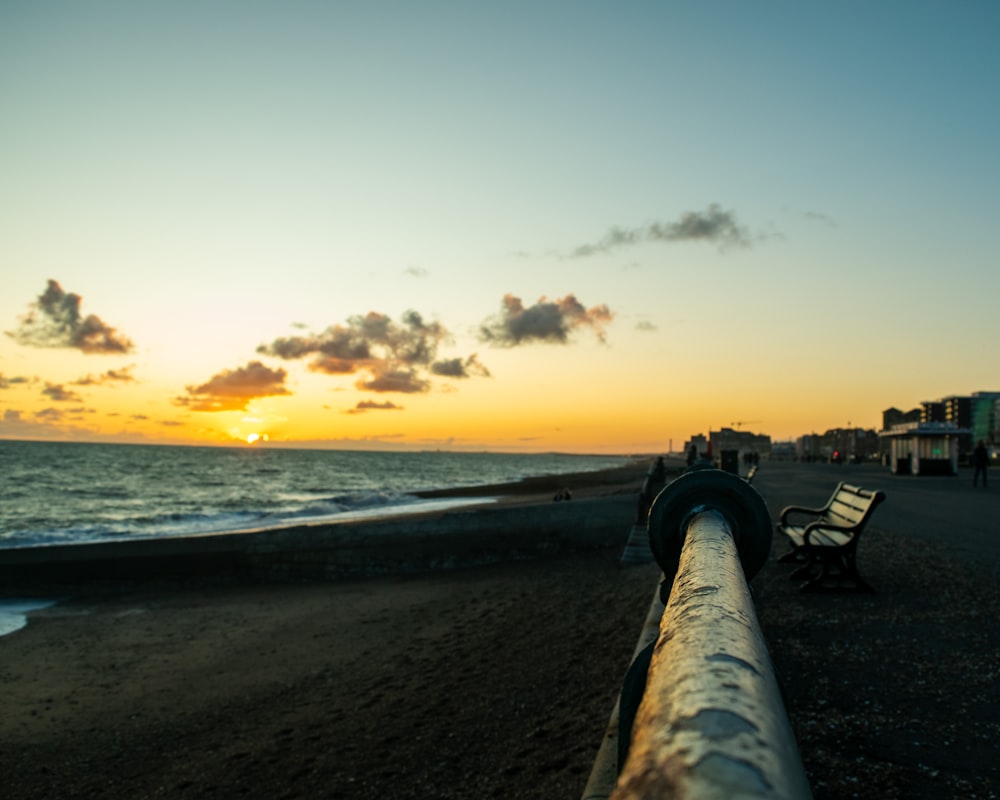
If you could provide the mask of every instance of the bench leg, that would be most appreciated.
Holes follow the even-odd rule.
[[[850,577],[855,583],[858,591],[870,593],[875,593],[874,588],[864,580],[857,569],[856,560],[856,550],[853,549],[844,555],[844,561]]]
[[[792,546],[793,548],[778,558],[778,563],[801,563],[806,560],[801,548]]]
[[[838,550],[833,552],[821,552],[819,556],[821,567],[819,573],[810,577],[799,589],[803,592],[845,592],[850,591],[871,593],[875,591],[861,576],[857,569],[855,551],[843,552]]]
[[[800,559],[800,564],[790,575],[790,579],[809,578],[814,576],[814,570],[816,563],[816,559]]]

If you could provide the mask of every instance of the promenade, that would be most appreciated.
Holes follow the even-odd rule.
[[[1000,632],[1000,474],[990,475],[999,485],[973,489],[969,470],[954,477],[892,476],[887,468],[871,465],[763,463],[754,481],[775,519],[786,504],[821,506],[840,480],[885,491],[887,498],[876,510],[863,535],[857,556],[860,570],[876,594],[802,594],[790,574],[793,568],[776,560],[788,547],[776,537],[770,561],[752,583],[757,611],[777,672],[815,800],[865,798],[1000,798]]]
[[[773,518],[787,504],[818,506],[825,504],[838,481],[884,490],[888,498],[877,510],[872,520],[873,528],[930,541],[945,546],[952,555],[985,563],[1000,564],[1000,470],[992,470],[992,484],[986,489],[972,487],[972,470],[960,470],[959,476],[947,477],[895,476],[887,467],[871,464],[802,464],[791,462],[765,462],[758,472],[753,485],[766,499]]]

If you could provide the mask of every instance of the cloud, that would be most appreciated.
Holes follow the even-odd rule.
[[[96,431],[89,419],[101,413],[95,409],[80,406],[66,409],[51,407],[32,413],[11,409],[4,410],[0,417],[0,435],[6,438],[65,441],[67,440],[120,442],[124,441],[141,442],[151,441],[143,432],[121,428],[112,433],[106,434]],[[122,417],[122,415],[113,412],[102,414],[108,418]],[[172,425],[176,423],[161,421],[160,425]]]
[[[745,247],[750,245],[752,238],[746,228],[737,223],[735,213],[721,209],[717,204],[711,204],[705,211],[685,212],[677,221],[652,223],[643,227],[627,229],[614,227],[597,243],[581,245],[570,252],[570,257],[579,258],[606,253],[612,250],[645,242],[709,242],[717,245],[722,249],[729,247]]]
[[[364,373],[355,384],[360,390],[376,392],[422,393],[431,390],[429,375],[440,375],[434,365],[451,362],[437,361],[438,347],[452,338],[446,328],[438,322],[426,322],[418,312],[411,310],[406,312],[398,323],[386,315],[376,312],[350,317],[345,324],[335,324],[318,334],[280,338],[258,347],[256,352],[288,360],[310,358],[309,366],[311,370],[331,375],[348,375]],[[489,374],[472,356],[465,361],[469,375]]]
[[[78,349],[87,354],[125,354],[134,351],[133,342],[93,314],[82,317],[80,310],[81,297],[74,293],[66,293],[57,281],[49,279],[46,289],[30,307],[29,311],[20,318],[20,324],[17,330],[5,332],[23,346]]]
[[[834,219],[824,213],[820,212],[807,211],[802,215],[807,219],[823,223],[831,227],[837,227]]]
[[[600,341],[605,342],[604,326],[612,321],[614,315],[605,304],[587,309],[571,294],[550,302],[543,295],[535,305],[526,308],[520,298],[507,293],[503,299],[500,313],[487,319],[480,327],[480,340],[497,346],[510,347],[537,342],[566,344],[573,330],[583,327],[590,327]]]
[[[455,358],[442,360],[431,364],[430,371],[437,376],[466,379],[475,376],[482,377],[491,377],[489,370],[479,362],[477,354],[472,354],[467,359]]]
[[[78,402],[82,401],[82,397],[71,390],[67,390],[62,384],[54,384],[46,382],[42,394],[57,402]]]
[[[50,408],[30,414],[14,409],[5,409],[0,420],[0,433],[7,437],[33,439],[55,439],[76,438],[74,429],[69,426],[64,412],[54,408]]]
[[[11,388],[16,385],[29,383],[30,379],[24,377],[18,376],[7,377],[0,373],[0,390]]]
[[[347,414],[359,414],[374,410],[403,410],[403,407],[397,405],[389,401],[381,403],[373,401],[361,401],[355,407],[344,412]]]
[[[291,393],[283,386],[287,373],[282,369],[273,370],[258,361],[250,361],[245,366],[232,370],[224,370],[214,376],[201,386],[186,386],[187,395],[176,398],[175,403],[189,408],[194,411],[214,412],[219,411],[244,410],[251,399],[261,397],[287,395]]]
[[[430,382],[420,376],[419,372],[413,369],[383,369],[379,367],[375,367],[368,378],[361,378],[354,384],[358,389],[380,393],[423,393],[430,390]]]
[[[34,413],[35,420],[48,424],[56,424],[62,422],[65,416],[63,411],[52,407],[50,407]]]
[[[130,372],[135,368],[133,364],[118,370],[111,369],[95,377],[89,374],[72,382],[72,385],[85,386],[135,382],[136,378]]]

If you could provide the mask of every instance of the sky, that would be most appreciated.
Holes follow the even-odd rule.
[[[703,2],[420,2],[0,0],[0,438],[358,448],[646,453],[680,449],[689,436],[734,426],[784,440],[837,427],[880,428],[883,409],[1000,388],[997,328],[1000,185],[1000,5],[994,2],[714,0]]]

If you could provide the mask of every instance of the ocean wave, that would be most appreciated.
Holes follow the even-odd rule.
[[[478,501],[418,498],[418,492],[509,483],[525,476],[580,472],[620,465],[624,459],[613,457],[434,452],[383,453],[370,451],[254,450],[162,446],[16,442],[0,441],[0,458],[8,468],[0,472],[0,495],[9,500],[0,505],[0,548],[148,537],[195,535],[373,517],[467,504]]]
[[[440,500],[427,500],[411,495],[392,492],[358,492],[339,495],[299,506],[287,506],[270,511],[191,513],[174,512],[103,520],[90,524],[43,530],[25,530],[0,533],[0,546],[12,548],[127,540],[142,538],[161,538],[226,533],[284,527],[297,524],[344,521],[383,516],[396,513],[410,513],[434,510],[487,501],[492,498],[456,498]]]

